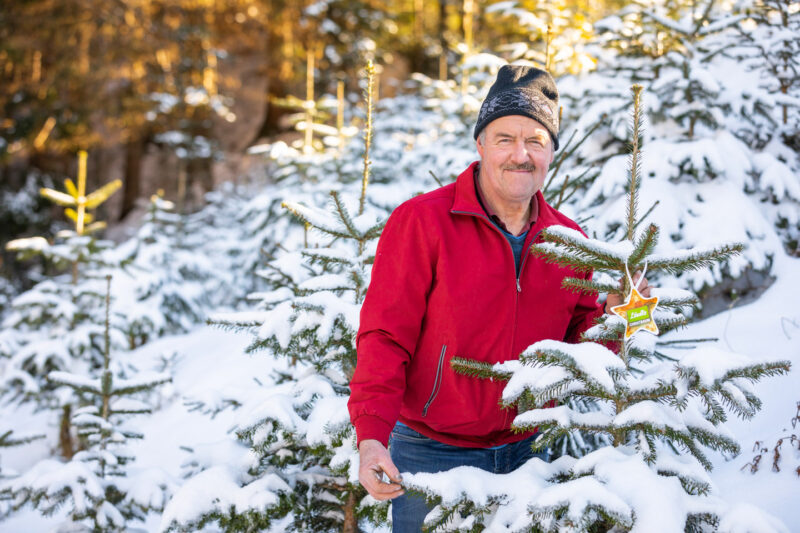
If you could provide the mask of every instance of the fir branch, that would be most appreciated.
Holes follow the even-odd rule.
[[[617,285],[613,285],[580,278],[567,277],[563,279],[561,285],[564,288],[574,292],[590,294],[609,293],[621,293],[621,288]]]
[[[668,317],[663,317],[655,314],[653,318],[661,334],[687,325],[688,323],[687,319],[681,315],[676,315]]]
[[[115,396],[122,396],[150,390],[162,384],[172,382],[172,378],[169,376],[159,376],[145,382],[133,383],[134,384],[119,386],[115,386],[111,394]]]
[[[704,428],[693,426],[688,426],[688,431],[692,438],[691,443],[698,442],[704,446],[713,450],[725,452],[734,455],[738,455],[741,451],[738,443],[728,436],[715,432],[711,432]]]
[[[677,394],[677,390],[674,384],[670,383],[659,382],[657,386],[647,389],[641,389],[634,392],[627,392],[624,396],[624,401],[628,404],[632,404],[644,401],[662,401],[673,397]]]
[[[602,425],[592,425],[576,423],[573,422],[566,426],[561,425],[555,421],[533,422],[515,422],[512,423],[512,429],[516,432],[522,432],[533,431],[538,428],[540,435],[535,441],[532,447],[535,452],[541,451],[548,448],[554,448],[556,443],[562,438],[574,431],[578,431],[589,434],[611,436],[608,426]]]
[[[332,265],[353,267],[356,263],[352,259],[341,254],[334,250],[326,249],[325,248],[317,249],[305,249],[300,251],[301,255],[309,260],[309,262],[318,263],[323,266],[326,270]],[[286,275],[278,270],[281,274]]]
[[[541,388],[524,387],[517,395],[510,395],[501,399],[501,406],[505,408],[511,407],[516,405],[519,412],[537,408],[541,408],[551,400],[563,400],[568,394],[578,392],[569,386],[575,383],[575,379],[570,376]]]
[[[444,185],[440,180],[435,174],[433,171],[429,170],[429,173],[437,184],[438,184],[439,187],[443,187]]]
[[[709,421],[714,425],[727,421],[727,413],[724,408],[715,397],[713,391],[703,389],[699,391],[699,395],[705,406]]]
[[[366,241],[374,239],[380,236],[387,221],[388,220],[382,220],[367,230],[363,235],[363,240]]]
[[[562,203],[568,202],[577,192],[595,181],[595,180],[600,174],[600,170],[592,167],[589,167],[571,181],[571,185],[569,193],[562,199]],[[583,227],[584,223],[588,218],[582,221],[575,220],[579,226]]]
[[[637,84],[632,86],[633,100],[632,148],[631,152],[628,188],[629,201],[626,210],[626,232],[628,241],[633,241],[634,237],[634,231],[636,224],[636,209],[638,202],[638,194],[640,183],[640,171],[641,164],[639,154],[640,150],[641,132],[641,126],[643,115],[641,107],[640,97],[643,87]]]
[[[354,285],[339,284],[335,286],[327,286],[323,288],[298,288],[296,292],[296,297],[305,297],[320,293],[321,292],[330,292],[339,296],[340,296],[348,292],[358,292],[358,288]],[[320,314],[322,314],[320,307],[312,308],[298,304],[297,309],[316,311]]]
[[[352,237],[351,233],[346,233],[334,227],[327,225],[315,224],[307,213],[305,212],[308,208],[299,204],[296,204],[284,201],[281,206],[286,209],[302,223],[307,224],[317,229],[334,237],[338,237],[346,239]]]
[[[658,303],[658,308],[679,310],[688,307],[692,307],[700,303],[699,299],[693,294],[688,294],[676,298],[660,297]]]
[[[9,430],[4,433],[0,435],[0,448],[9,447],[27,444],[31,442],[45,438],[45,435],[41,434],[34,435],[15,438],[12,438],[13,430]]]
[[[586,331],[581,334],[581,342],[616,342],[620,341],[620,337],[626,331],[625,323],[622,319],[618,319],[617,315],[613,315],[606,318],[601,318],[602,322]]]
[[[637,270],[644,258],[650,254],[658,241],[659,229],[655,224],[650,224],[647,229],[634,244],[634,249],[629,258],[628,263],[632,270]]]
[[[687,339],[663,340],[659,340],[658,343],[659,346],[673,346],[685,344],[690,344],[706,342],[718,342],[720,338],[702,338],[698,339]]]
[[[745,396],[745,403],[741,403],[736,396],[729,391],[725,386],[715,390],[719,395],[728,411],[732,412],[738,417],[743,420],[750,419],[760,410],[761,405],[761,401],[756,398],[757,402],[751,402],[749,397]]]
[[[347,229],[350,234],[349,237],[356,239],[359,239],[360,235],[352,220],[349,211],[340,199],[338,191],[333,190],[330,191],[330,195],[333,200],[335,209],[341,222]]]
[[[656,271],[660,270],[672,274],[677,274],[691,270],[699,270],[710,266],[715,262],[721,262],[726,260],[731,257],[740,253],[745,249],[745,245],[741,243],[732,243],[704,250],[694,251],[688,251],[680,255],[671,257],[659,257],[651,256],[648,260],[648,268],[652,271]]]
[[[614,393],[614,389],[608,390],[591,375],[587,373],[579,367],[575,359],[569,353],[555,349],[541,349],[535,351],[533,354],[526,352],[520,355],[519,360],[524,364],[529,365],[533,364],[547,366],[554,366],[562,368],[571,374],[574,380],[578,381],[583,385],[582,392],[588,396],[607,399],[610,399]],[[612,368],[605,368],[609,375],[613,378],[619,377],[619,372]]]
[[[547,193],[549,187],[556,176],[557,176],[562,164],[571,157],[584,142],[601,126],[606,123],[607,115],[603,114],[598,121],[587,130],[573,147],[572,143],[578,131],[574,130],[569,138],[560,151],[557,159],[554,163],[555,167],[551,175],[542,191],[543,193]]]
[[[546,243],[552,246],[543,246],[535,243],[531,248],[531,253],[544,255],[545,259],[552,256],[557,262],[573,266],[580,271],[587,271],[593,269],[602,269],[619,270],[624,268],[624,258],[618,255],[614,255],[610,250],[602,250],[589,244],[589,239],[577,232],[573,234],[564,231],[560,231],[556,227],[543,229],[539,235]]]
[[[95,395],[100,395],[102,392],[100,382],[81,382],[74,380],[75,374],[59,371],[52,371],[46,377],[47,381],[56,385],[69,387],[77,392],[83,392]]]
[[[646,463],[650,465],[654,464],[657,458],[656,445],[654,435],[643,431],[638,432],[638,437],[636,447],[639,452]]]
[[[728,371],[716,382],[720,383],[731,380],[735,378],[744,378],[754,382],[759,380],[764,377],[771,377],[785,374],[789,372],[791,367],[791,362],[787,360],[780,360],[771,362],[759,363],[745,367]]]
[[[656,207],[660,204],[660,200],[656,200],[640,219],[636,222],[636,224],[634,228],[634,231],[638,229],[639,225],[641,225],[649,216]]]
[[[706,482],[697,478],[683,475],[679,472],[661,467],[657,469],[658,474],[664,476],[672,476],[678,478],[683,488],[688,494],[705,496],[710,492],[711,486]]]
[[[589,272],[593,270],[592,266],[587,264],[587,258],[579,258],[575,255],[567,253],[555,247],[545,247],[538,243],[534,243],[530,249],[530,253],[534,256],[542,259],[549,264],[555,264],[568,267],[578,272]],[[602,268],[608,268],[607,266]]]
[[[487,379],[496,379],[506,381],[511,378],[513,372],[495,369],[493,364],[475,360],[453,357],[450,362],[451,368],[459,374],[473,377],[477,377]]]
[[[258,321],[250,320],[234,321],[236,320],[218,319],[210,318],[206,320],[206,325],[217,327],[224,331],[240,332],[246,330],[250,330],[261,327],[262,323]]]
[[[371,60],[367,64],[366,68],[367,80],[367,85],[365,97],[366,101],[365,151],[363,161],[363,170],[361,194],[359,204],[359,215],[363,214],[365,206],[366,195],[366,191],[369,180],[369,170],[371,163],[369,155],[372,138],[373,126],[373,105],[374,77],[376,70]]]

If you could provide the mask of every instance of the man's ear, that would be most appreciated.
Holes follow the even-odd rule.
[[[555,158],[555,149],[553,144],[551,142],[551,154],[550,161],[548,165],[553,163],[553,162]]]
[[[476,140],[476,148],[480,157],[483,158],[483,147],[481,141],[481,137],[480,134]]]

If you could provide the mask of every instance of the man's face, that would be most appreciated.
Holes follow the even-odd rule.
[[[531,197],[543,187],[548,168],[554,157],[554,150],[549,132],[536,120],[520,115],[511,115],[499,118],[489,123],[478,138],[477,149],[481,159],[481,184],[485,194],[509,206],[529,202]]]

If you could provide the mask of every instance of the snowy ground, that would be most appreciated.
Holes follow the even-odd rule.
[[[759,358],[790,359],[795,367],[788,376],[766,379],[756,388],[764,403],[762,412],[752,421],[730,420],[727,424],[742,445],[743,454],[734,458],[714,457],[715,468],[712,474],[718,493],[728,501],[754,504],[782,519],[790,531],[800,531],[800,480],[794,470],[800,467],[800,456],[785,443],[780,473],[772,472],[771,450],[778,438],[793,434],[800,436],[800,425],[792,429],[790,421],[797,411],[796,404],[800,399],[800,291],[794,273],[800,272],[800,260],[777,256],[773,267],[778,280],[756,302],[721,313],[675,334],[671,338],[695,338],[718,337],[720,347]],[[146,436],[143,441],[135,443],[138,467],[161,467],[180,484],[189,458],[194,457],[206,465],[234,459],[245,452],[229,433],[234,410],[225,406],[225,398],[242,396],[248,389],[260,386],[253,376],[263,375],[278,363],[269,360],[266,355],[246,355],[243,350],[249,340],[248,335],[225,332],[202,326],[189,334],[164,338],[127,355],[142,369],[157,368],[162,356],[178,353],[173,368],[174,382],[162,390],[160,409],[140,426]],[[34,511],[23,511],[0,523],[0,533],[50,532],[58,521],[53,518],[42,518]],[[55,418],[45,413],[33,415],[28,410],[20,410],[7,423],[22,433],[46,431],[51,438],[57,428]],[[48,454],[47,445],[40,442],[33,445],[3,451],[3,463],[6,468],[23,470]],[[760,441],[770,449],[757,473],[752,475],[745,466],[753,457],[752,448],[755,441]],[[192,408],[199,400],[207,407],[225,407],[214,416]],[[145,527],[145,531],[159,531],[160,516],[152,516]]]

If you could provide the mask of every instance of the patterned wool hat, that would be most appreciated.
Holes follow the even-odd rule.
[[[559,111],[559,98],[554,79],[548,72],[530,66],[516,65],[504,65],[498,72],[497,77],[481,107],[474,131],[474,138],[477,139],[481,131],[492,121],[503,116],[516,115],[526,116],[540,122],[550,133],[554,144],[554,149],[558,149]]]

